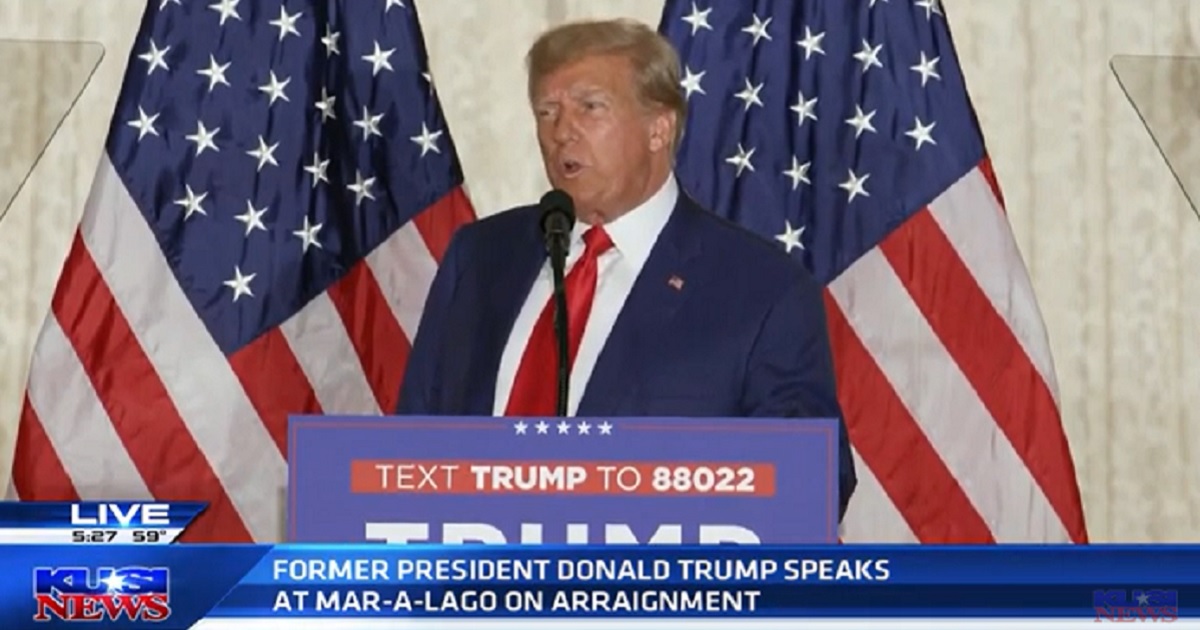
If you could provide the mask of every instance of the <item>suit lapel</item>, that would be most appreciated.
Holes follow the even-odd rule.
[[[696,212],[703,211],[681,191],[676,206],[637,278],[597,361],[578,411],[579,416],[617,416],[630,413],[629,404],[635,397],[640,379],[630,377],[635,370],[646,364],[645,353],[653,351],[654,344],[649,342],[667,331],[668,325],[688,295],[687,268],[689,261],[701,252],[701,244],[695,233]]]
[[[474,373],[486,376],[469,385],[468,407],[471,413],[491,416],[493,409],[497,376],[502,355],[518,315],[544,263],[546,255],[534,221],[517,223],[518,232],[510,235],[501,234],[494,241],[488,267],[480,275],[482,303],[478,312],[493,314],[494,319],[489,325],[479,326],[478,350],[480,354],[477,358],[481,369]]]

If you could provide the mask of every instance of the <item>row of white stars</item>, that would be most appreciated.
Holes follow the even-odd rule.
[[[280,6],[280,17],[268,23],[279,30],[279,40],[282,41],[289,35],[301,36],[296,27],[297,22],[303,15],[303,11],[288,15],[286,7]],[[151,74],[160,67],[165,71],[171,71],[164,57],[172,46],[161,49],[151,39],[150,50],[138,57],[148,63],[147,74]],[[361,58],[372,65],[372,76],[377,75],[382,68],[394,72],[389,60],[395,49],[382,50],[379,43],[374,41],[374,52]],[[237,6],[241,0],[223,0],[208,7],[220,14],[219,24],[224,28],[229,17],[241,21]],[[224,73],[231,63],[219,64],[212,58],[209,69],[198,71],[210,78],[210,91],[219,83],[229,85],[224,79]],[[333,31],[331,26],[327,25],[325,34],[320,41],[325,46],[327,56],[340,54],[338,47],[339,32]],[[385,0],[385,14],[393,7],[404,7],[402,0]],[[179,4],[179,0],[163,0],[160,9],[170,3]]]
[[[195,154],[197,158],[207,150],[219,153],[220,149],[216,142],[216,137],[221,128],[207,129],[202,120],[198,120],[196,131],[184,138],[196,145]],[[425,157],[429,152],[441,153],[436,141],[444,134],[443,130],[430,130],[427,124],[422,121],[422,129],[420,134],[408,137],[411,141],[421,147],[421,157]],[[147,135],[161,136],[155,125],[160,113],[148,114],[140,105],[138,118],[127,122],[127,125],[138,131],[138,142],[142,141]],[[280,166],[273,155],[280,143],[268,144],[263,136],[258,135],[258,147],[245,153],[257,159],[257,170],[261,172],[266,165]],[[362,130],[364,142],[374,136],[382,136],[379,126],[385,113],[373,114],[364,105],[362,118],[352,124]],[[304,169],[317,176],[313,185],[318,181],[328,182],[324,175],[328,160],[322,161],[315,155],[313,165]],[[315,105],[321,110],[323,118],[335,117],[332,111],[332,102],[335,97],[329,96],[323,92],[323,99]]]
[[[272,69],[268,82],[257,87],[267,95],[269,105],[274,105],[277,100],[290,101],[285,89],[292,79],[288,76],[282,81]],[[364,104],[362,117],[352,124],[361,129],[364,142],[374,136],[382,136],[379,126],[384,113],[372,113]],[[138,130],[139,142],[147,135],[161,135],[154,125],[160,113],[148,114],[139,106],[139,119],[128,121],[128,125]],[[232,62],[218,64],[214,56],[210,54],[210,67],[196,72],[210,78],[210,92],[217,84],[230,85],[224,74]],[[197,144],[196,155],[200,155],[207,147],[218,151],[214,138],[219,129],[208,131],[201,120],[196,133],[186,137]],[[422,157],[430,151],[440,152],[435,142],[442,134],[443,130],[431,131],[423,122],[421,135],[409,137],[422,148]],[[337,118],[334,109],[336,97],[328,94],[327,89],[323,88],[321,98],[313,106],[321,112],[322,122]],[[142,55],[150,64],[151,71],[157,67],[167,68],[161,56],[169,47],[159,51],[152,40],[151,51]],[[392,69],[386,58],[396,50],[380,51],[376,41],[376,56],[373,61],[375,73],[381,68]],[[422,73],[426,80],[430,80],[429,73]],[[372,55],[363,57],[369,59]]]
[[[756,171],[751,158],[758,148],[754,147],[747,149],[739,141],[736,153],[726,158],[725,162],[735,167],[735,177],[740,177],[745,170]],[[793,156],[790,168],[781,172],[792,180],[792,189],[796,190],[801,183],[812,185],[808,174],[812,164],[811,160],[801,163],[798,157]],[[858,175],[850,168],[848,179],[838,186],[848,192],[848,202],[852,202],[858,196],[870,196],[865,187],[865,183],[870,174]],[[923,124],[918,117],[913,128],[904,134],[916,140],[916,149],[920,150],[924,143],[937,144],[931,133],[936,123]],[[865,129],[874,132],[874,128],[870,126],[869,116],[864,118],[860,108],[857,117],[846,121],[856,126],[858,136]]]
[[[921,75],[921,86],[925,89],[930,79],[942,80],[937,67],[941,57],[929,58],[925,51],[920,51],[921,61],[908,69]],[[767,82],[752,83],[748,76],[744,79],[745,87],[733,96],[744,102],[744,111],[748,111],[753,106],[765,106],[758,95]],[[693,94],[708,95],[701,83],[707,71],[694,72],[688,65],[684,67],[684,76],[680,82],[685,92],[685,98],[690,99]],[[864,72],[873,66],[884,67],[877,57],[883,45],[872,47],[864,40],[864,49],[853,56],[863,64]],[[816,120],[813,110],[817,99],[806,100],[800,91],[798,102],[790,108],[800,115],[799,124],[803,124],[806,116]]]
[[[591,430],[593,426],[586,421],[581,421],[574,425],[578,435],[592,435]],[[557,435],[569,435],[572,427],[571,423],[564,420],[556,424]],[[547,435],[552,425],[544,421],[540,421],[533,425],[537,435]],[[603,421],[595,426],[600,435],[611,435],[613,427],[609,422]],[[530,425],[523,421],[519,421],[514,424],[515,435],[527,435]]]
[[[221,0],[207,7],[219,15],[219,23],[223,28],[230,18],[239,21],[243,20],[238,11],[238,6],[242,0]],[[303,15],[303,11],[289,16],[285,7],[281,6],[280,18],[269,23],[279,28],[281,41],[289,34],[300,36],[296,28],[296,22]],[[384,11],[385,15],[393,7],[405,8],[403,0],[384,0],[385,4]],[[160,0],[160,11],[172,4],[182,6],[180,0]]]
[[[210,54],[209,66],[196,71],[197,74],[207,77],[209,81],[208,91],[211,93],[218,85],[232,87],[225,75],[232,65],[232,60],[220,64],[214,55]],[[166,56],[173,46],[168,45],[160,49],[153,39],[149,43],[149,49],[137,57],[147,63],[147,76],[152,75],[159,67],[165,72],[171,72],[171,68],[167,61]],[[389,58],[396,52],[396,48],[383,50],[376,39],[373,43],[374,50],[370,54],[362,55],[361,59],[372,67],[372,76],[377,76],[381,70],[394,71]],[[280,83],[273,73],[271,82],[258,88],[271,95],[271,105],[278,99],[289,100],[284,92],[290,78]],[[326,46],[328,54],[341,54],[336,42],[341,33],[329,31],[322,41]],[[427,79],[429,73],[422,73]]]
[[[708,20],[713,9],[711,7],[701,11],[695,2],[691,2],[691,14],[680,18],[691,26],[693,37],[701,30],[714,30]],[[774,17],[769,17],[764,20],[755,13],[753,17],[753,23],[740,30],[753,36],[753,45],[757,45],[761,39],[772,41],[768,28]],[[940,4],[940,0],[915,0],[914,5],[924,10],[929,21],[934,14],[943,15]],[[877,0],[869,0],[869,6],[873,8],[877,4]],[[890,0],[883,0],[886,4]]]
[[[856,105],[854,116],[843,121],[855,129],[855,139],[861,138],[864,132],[878,133],[872,122],[878,110],[864,112],[861,105]],[[937,145],[932,136],[932,130],[936,125],[936,121],[924,125],[919,116],[914,118],[914,127],[904,134],[912,138],[916,143],[915,150],[919,151],[925,143]],[[815,109],[818,98],[805,100],[803,94],[801,93],[797,104],[789,108],[798,113],[801,127],[806,119],[817,120]]]
[[[188,220],[194,215],[209,215],[203,204],[208,192],[195,193],[190,185],[186,185],[186,196],[174,201],[174,204],[184,208],[184,221]],[[376,200],[372,188],[375,182],[375,177],[364,178],[361,171],[356,169],[355,183],[345,185],[347,189],[355,194],[356,205],[360,205],[364,199]],[[266,229],[261,223],[261,217],[266,211],[255,211],[248,201],[251,208],[246,214],[235,217],[246,224],[246,236],[250,235],[251,231],[256,228]],[[303,169],[316,174],[315,180],[329,182],[324,176],[329,160],[324,160],[313,165],[307,166]],[[314,155],[314,160],[318,159],[318,155]]]
[[[190,185],[186,185],[186,195],[182,198],[175,200],[174,204],[184,208],[185,220],[196,214],[207,216],[208,212],[203,206],[203,201],[209,196],[207,192],[196,193]],[[245,236],[249,236],[256,229],[267,231],[266,226],[263,222],[263,217],[268,211],[270,207],[255,208],[251,200],[246,200],[247,210],[242,214],[233,217],[246,226]],[[324,224],[311,225],[306,215],[303,228],[291,233],[302,240],[303,253],[307,253],[310,246],[321,248],[321,244],[317,240],[317,234]],[[359,172],[358,179],[361,184],[349,186],[353,191],[368,190],[367,195],[369,196],[369,187],[375,178],[362,179]]]

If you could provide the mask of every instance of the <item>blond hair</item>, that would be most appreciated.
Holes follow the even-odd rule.
[[[581,21],[565,24],[546,31],[536,40],[527,53],[526,62],[528,73],[528,98],[533,101],[536,86],[545,76],[566,65],[585,57],[600,55],[621,55],[629,60],[633,69],[636,92],[643,105],[649,108],[658,105],[676,113],[676,125],[671,149],[679,147],[686,119],[686,100],[682,93],[679,56],[668,40],[645,24],[629,19],[621,18],[601,21]]]

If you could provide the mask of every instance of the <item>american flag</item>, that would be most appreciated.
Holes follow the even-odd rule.
[[[434,90],[415,7],[403,0],[216,0],[205,2],[158,1],[148,3],[128,64],[101,163],[36,347],[21,418],[13,474],[14,489],[21,499],[146,499],[208,501],[208,509],[182,539],[210,541],[272,541],[282,539],[286,474],[286,418],[289,413],[381,414],[393,412],[409,348],[436,268],[454,229],[475,216],[462,188],[462,172]]]
[[[1061,425],[1054,369],[1044,326],[1012,232],[955,53],[944,10],[936,0],[760,0],[737,3],[709,0],[667,0],[660,27],[681,52],[689,115],[676,169],[684,187],[703,204],[776,242],[824,282],[839,391],[861,481],[844,519],[845,541],[948,542],[1086,541],[1087,534],[1071,454]]]

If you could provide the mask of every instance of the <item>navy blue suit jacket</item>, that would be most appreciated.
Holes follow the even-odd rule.
[[[577,410],[579,416],[787,417],[840,418],[821,286],[783,251],[756,235],[698,206],[681,191],[675,208],[643,268],[603,348]],[[545,259],[535,205],[509,210],[463,226],[455,234],[434,280],[412,349],[397,409],[399,415],[492,415],[498,367],[511,329]],[[855,485],[856,475],[844,424],[840,432],[840,494],[842,514]],[[684,281],[679,289],[667,281],[675,275]]]

